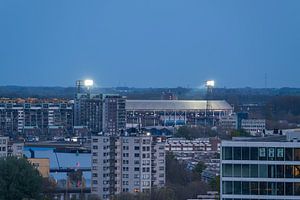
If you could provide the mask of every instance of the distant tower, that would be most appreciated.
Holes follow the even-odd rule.
[[[265,73],[264,78],[264,86],[266,90],[267,87],[267,73]]]

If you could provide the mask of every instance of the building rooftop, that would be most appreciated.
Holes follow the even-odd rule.
[[[210,109],[215,110],[233,110],[232,106],[231,106],[224,100],[209,100],[211,101],[203,100],[126,100],[126,110],[158,110],[156,111],[163,110],[205,110],[207,107],[207,103],[208,101],[210,105]]]

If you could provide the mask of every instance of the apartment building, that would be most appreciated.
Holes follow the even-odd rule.
[[[300,199],[300,142],[299,132],[291,137],[287,133],[287,137],[283,136],[256,138],[236,138],[231,141],[222,141],[221,166],[221,200],[262,199],[288,199],[293,200]]]
[[[125,192],[133,193],[146,192],[150,191],[152,187],[163,187],[165,184],[165,139],[160,137],[155,137],[144,135],[140,136],[92,136],[92,193],[97,195],[104,200],[110,199],[113,195]]]
[[[24,142],[14,142],[9,140],[9,137],[0,136],[0,159],[1,157],[14,156],[19,157],[23,157]]]
[[[16,134],[35,135],[48,135],[50,129],[54,129],[61,130],[61,133],[72,132],[73,122],[73,105],[68,103],[0,103],[0,134],[12,136],[16,136]]]
[[[84,126],[88,127],[89,131],[94,134],[101,132],[104,132],[109,135],[118,134],[121,130],[125,130],[126,126],[126,120],[125,101],[126,101],[125,97],[118,95],[109,95],[99,94],[81,93],[76,95],[74,106],[74,118],[75,126]]]

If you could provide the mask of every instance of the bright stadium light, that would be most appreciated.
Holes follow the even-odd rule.
[[[94,81],[89,79],[85,80],[84,81],[84,86],[88,87],[92,87],[94,85]]]
[[[213,80],[210,80],[206,81],[206,86],[209,87],[214,87],[215,85],[215,81]]]

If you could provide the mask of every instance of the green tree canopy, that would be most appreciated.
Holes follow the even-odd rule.
[[[40,197],[42,182],[42,178],[38,171],[24,158],[9,157],[5,158],[1,158],[0,161],[0,199],[11,200],[34,199],[39,199]]]

